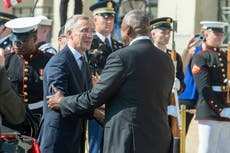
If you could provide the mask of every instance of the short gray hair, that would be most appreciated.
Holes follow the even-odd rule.
[[[69,18],[68,19],[65,24],[64,34],[66,35],[67,31],[72,30],[73,30],[74,26],[75,23],[80,19],[89,20],[89,17],[85,15],[79,14],[75,15],[74,15]]]
[[[137,10],[132,10],[128,12],[125,16],[123,20],[123,23],[129,26],[134,30],[136,34],[147,35],[149,34],[149,20],[147,15],[141,10],[139,10],[135,9]]]

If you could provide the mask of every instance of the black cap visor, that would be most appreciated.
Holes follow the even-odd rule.
[[[100,14],[96,14],[105,18],[114,17],[114,14],[110,13],[98,13]]]
[[[27,32],[25,33],[12,33],[10,37],[10,40],[13,41],[20,41],[24,42],[31,36],[31,32]]]
[[[215,33],[225,33],[225,32],[224,28],[215,28],[211,27],[213,28],[206,28],[209,30]]]
[[[172,30],[172,29],[171,25],[166,23],[162,23],[162,24],[155,25],[151,28],[155,29],[168,30]]]

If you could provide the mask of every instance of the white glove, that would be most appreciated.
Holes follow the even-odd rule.
[[[180,89],[180,85],[181,87],[180,82],[178,78],[175,78],[173,86],[173,90],[179,91]]]
[[[172,105],[169,105],[167,108],[168,112],[168,116],[169,115],[176,117],[177,117],[177,110],[176,106]]]
[[[223,117],[230,118],[230,108],[225,108],[221,111],[220,116]]]

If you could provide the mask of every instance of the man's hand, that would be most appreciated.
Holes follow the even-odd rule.
[[[100,76],[96,71],[95,75],[92,75],[92,82],[93,86],[96,85],[96,82],[97,84],[100,78]]]
[[[94,110],[94,118],[99,122],[102,124],[104,123],[105,114],[104,110],[100,109],[99,110],[98,108]]]
[[[54,89],[55,94],[47,96],[46,99],[47,97],[47,103],[49,108],[55,110],[60,110],[60,102],[64,96],[61,92],[60,90],[53,86],[52,87],[53,91]]]
[[[0,48],[0,66],[4,66],[5,64],[5,60],[4,51],[5,53],[4,49]]]

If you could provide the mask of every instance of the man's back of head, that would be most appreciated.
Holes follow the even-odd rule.
[[[122,37],[123,41],[127,44],[129,44],[130,41],[139,36],[148,36],[149,34],[149,21],[148,17],[143,11],[139,10],[131,10],[133,11],[129,11],[125,16],[122,23],[121,32]]]

